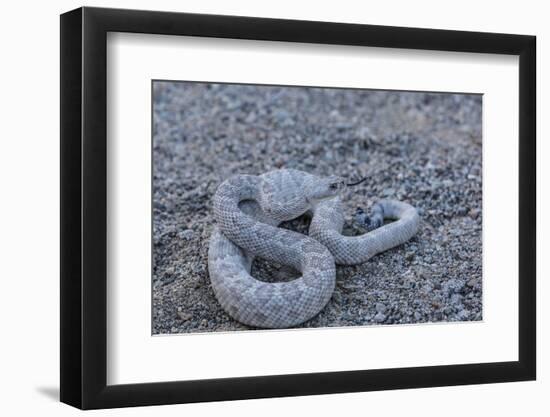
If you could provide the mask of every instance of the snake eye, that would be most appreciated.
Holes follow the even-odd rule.
[[[330,189],[334,190],[338,189],[339,183],[331,183],[329,186]]]

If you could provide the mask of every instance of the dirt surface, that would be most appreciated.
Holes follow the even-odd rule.
[[[294,168],[321,175],[335,174],[352,178],[367,176],[367,182],[348,191],[345,196],[347,233],[354,233],[353,215],[357,207],[367,209],[379,197],[402,199],[418,208],[422,221],[419,233],[407,243],[377,256],[359,266],[337,266],[337,284],[332,299],[320,314],[300,327],[316,327],[482,320],[482,100],[480,95],[436,94],[366,90],[279,87],[156,81],[154,85],[153,132],[153,334],[242,330],[250,328],[233,320],[219,305],[210,286],[207,267],[208,241],[213,228],[212,197],[218,185],[229,176],[242,173],[259,174],[275,168]],[[253,275],[264,280],[289,279],[287,269],[258,259],[253,266]],[[301,218],[284,226],[307,234],[308,219]]]

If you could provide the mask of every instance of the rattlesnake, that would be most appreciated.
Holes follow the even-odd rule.
[[[293,169],[279,169],[260,175],[237,175],[222,182],[214,196],[214,214],[217,224],[211,237],[208,256],[209,275],[214,293],[224,310],[236,320],[247,325],[268,328],[286,328],[305,322],[319,313],[331,298],[335,285],[335,263],[348,265],[362,263],[376,254],[405,242],[415,234],[419,225],[419,217],[415,208],[406,203],[390,200],[379,201],[374,210],[382,218],[397,220],[360,236],[343,236],[341,232],[344,224],[343,209],[340,195],[346,184],[342,177],[321,177]],[[252,261],[255,256],[295,268],[303,275],[294,281],[270,283],[259,281],[250,275]],[[293,219],[307,212],[312,214],[309,236],[277,227],[281,222]]]

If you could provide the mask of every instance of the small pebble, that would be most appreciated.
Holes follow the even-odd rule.
[[[179,232],[179,237],[184,240],[190,240],[194,237],[194,233],[193,230],[192,230],[187,229]]]
[[[376,310],[377,312],[382,314],[386,312],[387,308],[386,307],[383,303],[377,303],[376,306]]]
[[[179,312],[177,313],[180,319],[185,322],[186,321],[190,320],[192,318],[192,314],[191,313],[183,312]]]
[[[385,321],[386,319],[386,315],[383,315],[385,314],[378,312],[374,317],[374,321],[378,323],[381,323]]]

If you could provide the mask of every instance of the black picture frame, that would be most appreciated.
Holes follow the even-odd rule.
[[[60,310],[61,328],[61,401],[82,409],[87,409],[275,397],[532,380],[536,377],[536,117],[536,38],[532,36],[272,19],[83,7],[61,15],[61,306]],[[107,183],[106,40],[108,32],[122,32],[278,41],[515,55],[519,56],[519,336],[519,361],[437,366],[232,378],[107,386],[106,246],[107,242]]]

